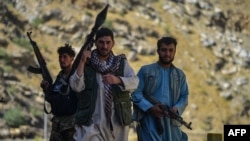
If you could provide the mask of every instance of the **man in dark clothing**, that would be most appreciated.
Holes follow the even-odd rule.
[[[74,115],[76,108],[76,97],[75,95],[69,86],[66,80],[71,70],[72,64],[73,61],[75,56],[75,52],[73,49],[69,44],[65,44],[65,46],[59,47],[57,51],[57,52],[59,56],[59,62],[61,69],[49,93],[50,94],[45,94],[45,99],[50,103],[52,110],[53,117],[51,120],[52,124],[52,128],[50,137],[50,141],[74,141],[73,136],[75,132],[74,125],[75,122]],[[41,83],[41,87],[45,90],[49,89],[48,82],[44,80]],[[72,99],[71,103],[69,104],[65,103],[66,99],[70,99],[68,98]],[[70,108],[75,106],[72,111],[68,111],[66,110]],[[67,90],[66,92],[62,90],[63,86],[65,88],[66,86]],[[71,93],[71,95],[68,94]]]

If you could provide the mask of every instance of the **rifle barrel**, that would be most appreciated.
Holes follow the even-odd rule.
[[[27,35],[33,48],[35,54],[38,62],[39,64],[39,68],[37,68],[30,66],[27,68],[27,70],[33,73],[40,74],[42,74],[43,79],[47,81],[48,81],[48,82],[51,86],[53,82],[53,80],[46,65],[46,63],[36,43],[36,42],[31,39],[31,33],[33,32],[27,32]]]

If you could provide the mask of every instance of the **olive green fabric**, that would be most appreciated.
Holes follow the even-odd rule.
[[[77,94],[78,102],[78,108],[76,114],[76,124],[78,125],[82,125],[89,126],[91,123],[91,118],[94,111],[96,102],[97,92],[96,86],[97,86],[96,72],[91,66],[87,65],[85,68],[84,72],[85,78],[85,89],[81,92]],[[112,93],[114,100],[115,108],[115,112],[120,123],[122,126],[129,125],[132,121],[132,112],[131,107],[132,105],[131,101],[130,94],[128,91],[121,91],[120,87],[116,85],[112,85]],[[120,64],[119,68],[116,72],[115,75],[119,76],[123,76],[124,64],[124,59]]]
[[[50,137],[50,141],[74,141],[73,136],[75,132],[74,123],[75,123],[74,118],[75,120],[74,115],[70,115],[72,116],[54,116],[51,121],[52,121],[52,128]]]

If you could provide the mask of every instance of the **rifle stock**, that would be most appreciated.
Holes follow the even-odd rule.
[[[49,83],[49,87],[52,86],[53,80],[46,65],[46,63],[37,45],[35,41],[32,40],[30,36],[32,32],[27,32],[27,35],[33,48],[34,52],[40,67],[39,68],[31,66],[28,66],[27,69],[30,73],[31,72],[37,74],[41,74],[43,79],[44,80],[45,80]],[[46,95],[46,92],[45,93]]]
[[[91,50],[92,45],[94,41],[94,37],[96,33],[101,26],[105,21],[109,5],[108,3],[103,10],[97,15],[94,26],[93,26],[91,31],[90,34],[87,35],[85,43],[83,44],[72,65],[72,68],[70,74],[67,79],[67,83],[68,81],[70,76],[74,73],[77,68],[78,64],[79,64],[81,59],[82,53],[86,48],[89,50]]]

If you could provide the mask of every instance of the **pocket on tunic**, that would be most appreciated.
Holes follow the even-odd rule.
[[[124,100],[120,99],[120,100],[115,102],[116,116],[117,114],[118,120],[119,120],[121,125],[123,126],[130,125],[128,124],[132,123],[132,110],[131,108],[132,104],[130,98],[126,98],[128,99],[122,99]]]

